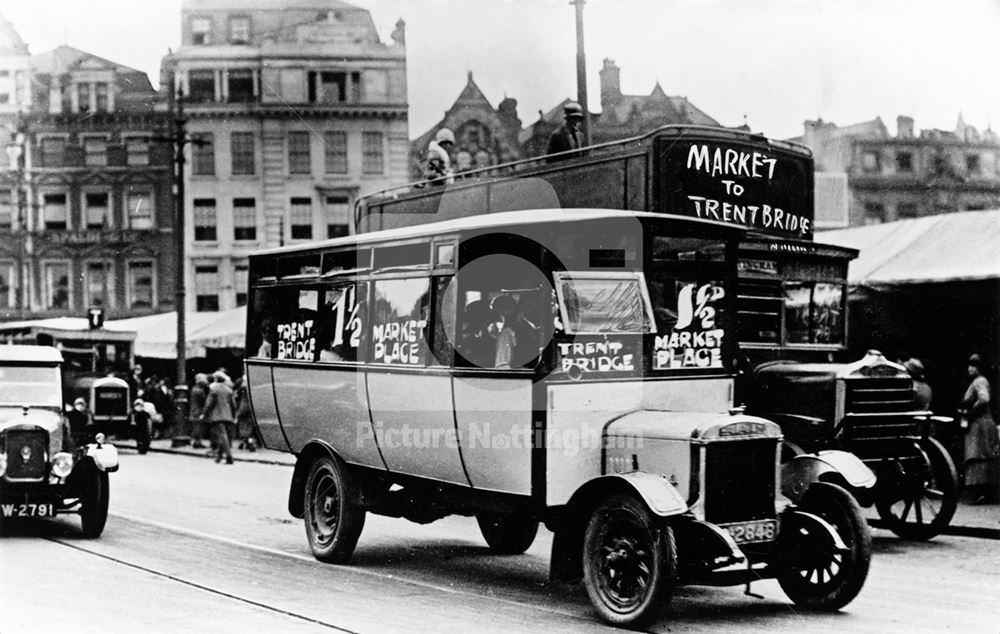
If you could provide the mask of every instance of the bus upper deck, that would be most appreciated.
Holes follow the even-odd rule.
[[[856,250],[814,242],[814,191],[813,162],[809,148],[736,130],[695,126],[666,126],[643,136],[586,148],[559,156],[541,157],[465,173],[449,186],[420,183],[377,193],[359,200],[355,218],[358,233],[514,210],[579,207],[643,211],[693,217],[741,226],[748,231],[740,246],[738,304],[740,315],[738,338],[742,346],[766,359],[768,355],[826,353],[846,349],[847,266],[857,254]]]

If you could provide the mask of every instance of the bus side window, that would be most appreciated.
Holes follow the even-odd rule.
[[[316,320],[318,312],[320,290],[316,288],[292,288],[279,294],[283,297],[276,308],[280,307],[275,328],[276,334],[275,358],[287,360],[314,361],[316,354]]]
[[[456,344],[456,316],[457,284],[452,283],[455,279],[450,276],[439,276],[434,278],[433,348],[434,357],[439,365],[450,367],[453,362],[453,354]]]
[[[425,366],[430,358],[427,336],[430,316],[430,277],[385,279],[375,281],[372,296],[372,322],[370,331],[372,336],[372,362],[396,365]]]
[[[257,358],[271,359],[273,355],[273,348],[272,341],[274,333],[274,305],[278,296],[277,289],[267,288],[251,289],[252,322],[249,327],[247,352]]]
[[[359,360],[359,354],[366,315],[366,283],[353,281],[339,284],[323,291],[324,297],[317,328],[317,343],[319,350],[318,361],[342,361],[355,362]]]

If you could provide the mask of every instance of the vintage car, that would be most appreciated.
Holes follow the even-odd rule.
[[[81,397],[87,403],[92,433],[100,433],[117,438],[127,438],[135,441],[138,453],[145,454],[149,449],[152,432],[151,423],[147,421],[146,425],[137,425],[131,411],[130,386],[125,380],[111,376],[78,376],[66,386],[67,402]]]
[[[93,539],[101,534],[107,521],[109,497],[109,473],[118,470],[118,456],[115,447],[104,443],[103,435],[97,435],[92,441],[67,452],[69,433],[63,415],[62,390],[60,375],[63,358],[59,351],[52,347],[20,345],[0,345],[0,523],[23,518],[46,518],[61,514],[76,513],[80,515],[84,535]]]
[[[875,505],[883,525],[905,539],[926,540],[942,532],[949,524],[957,508],[958,489],[956,469],[948,452],[929,432],[930,422],[947,420],[915,406],[913,379],[903,366],[888,361],[877,351],[870,351],[861,360],[848,364],[777,361],[760,365],[753,372],[748,411],[778,423],[784,432],[786,457],[799,454],[834,449],[850,452],[863,460],[877,474],[878,484],[870,491],[855,492],[861,506]]]

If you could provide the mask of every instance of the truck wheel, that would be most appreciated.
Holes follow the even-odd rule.
[[[539,524],[537,520],[519,518],[507,515],[489,514],[479,514],[477,520],[482,534],[491,551],[497,554],[522,554],[530,547],[536,536]]]
[[[92,464],[85,467],[86,472],[79,482],[81,489],[79,497],[80,505],[79,512],[81,519],[82,534],[87,538],[96,538],[100,536],[106,524],[109,505],[109,475]]]
[[[828,534],[805,526],[797,526],[779,536],[779,548],[785,558],[777,576],[779,583],[786,594],[796,604],[822,610],[838,610],[855,598],[864,584],[870,566],[871,550],[871,535],[856,501],[847,491],[837,485],[821,482],[810,484],[799,506],[800,510],[819,516],[834,527],[846,546],[846,551],[835,551]]]
[[[346,563],[354,551],[365,522],[365,510],[350,503],[350,483],[345,466],[339,459],[325,456],[315,461],[310,468],[305,487],[304,518],[307,538],[315,558],[326,563]]]
[[[876,505],[881,519],[890,530],[903,539],[914,540],[927,540],[939,534],[948,526],[956,511],[958,496],[957,473],[951,457],[940,443],[931,437],[918,442],[918,448],[923,460],[911,470],[902,474],[899,489],[892,492],[892,498],[879,500]]]
[[[602,503],[591,516],[585,532],[583,558],[585,586],[592,604],[602,619],[612,625],[629,628],[642,628],[655,620],[671,599],[676,579],[676,546],[670,526],[652,515],[643,502],[631,495],[617,495]]]

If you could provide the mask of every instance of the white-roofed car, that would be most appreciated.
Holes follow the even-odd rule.
[[[0,522],[75,513],[80,515],[83,534],[91,539],[100,536],[106,524],[109,500],[109,473],[118,470],[118,454],[113,445],[105,444],[102,434],[74,448],[64,416],[61,374],[62,354],[52,346],[4,345],[0,347]]]

